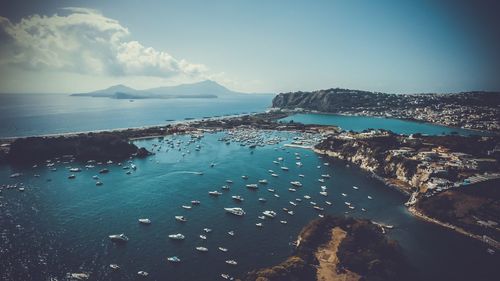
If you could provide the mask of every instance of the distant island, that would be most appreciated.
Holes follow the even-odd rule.
[[[415,94],[395,94],[336,88],[308,92],[301,92],[280,93],[273,100],[273,107],[283,109],[299,111],[312,111],[345,115],[389,117],[434,123],[454,127],[500,132],[500,93],[496,92],[474,91],[468,92],[435,94],[437,93]]]
[[[160,87],[141,90],[134,89],[123,85],[117,85],[104,89],[86,93],[77,93],[70,95],[73,96],[98,97],[120,99],[161,99],[184,98],[212,98],[247,95],[247,93],[238,92],[230,90],[214,81],[208,80],[190,84],[183,84],[175,86]]]
[[[397,242],[388,239],[382,234],[380,226],[367,220],[327,216],[313,221],[303,228],[299,235],[297,242],[297,248],[291,256],[278,265],[249,272],[242,280],[247,281],[336,281],[380,280],[381,281],[418,280],[414,271],[405,258]]]

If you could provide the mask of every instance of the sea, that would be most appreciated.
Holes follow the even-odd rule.
[[[362,171],[341,161],[324,158],[307,149],[283,147],[297,135],[289,133],[265,132],[266,137],[280,137],[284,140],[278,144],[251,149],[236,142],[227,143],[220,141],[226,131],[206,135],[194,143],[189,136],[173,136],[135,141],[135,145],[155,151],[155,155],[142,159],[133,159],[136,170],[125,169],[129,162],[96,165],[87,169],[84,163],[56,162],[54,171],[42,164],[35,167],[0,165],[0,185],[25,186],[23,193],[16,188],[3,189],[0,196],[0,280],[65,280],[67,273],[88,272],[91,280],[140,280],[137,271],[147,271],[149,275],[145,280],[223,280],[219,274],[225,273],[240,278],[248,271],[277,264],[294,252],[293,242],[304,225],[318,217],[319,212],[313,208],[312,202],[324,208],[323,214],[364,218],[395,226],[387,234],[388,238],[397,240],[421,280],[496,280],[500,273],[498,254],[490,255],[485,244],[414,217],[404,207],[406,196],[378,181]],[[159,102],[174,108],[164,108],[148,100],[129,101],[67,97],[65,103],[55,98],[51,106],[40,97],[9,97],[17,101],[18,110],[11,110],[12,129],[1,128],[3,136],[44,134],[149,125],[167,119],[181,120],[185,118],[258,111],[264,111],[269,104],[264,101],[248,101],[243,104],[233,100],[221,105],[213,101],[173,100]],[[224,212],[224,207],[242,207],[246,213],[242,218]],[[128,242],[119,244],[111,242],[108,235],[121,233],[130,238]],[[277,211],[277,218],[262,220],[258,218],[266,210]],[[255,190],[246,189],[245,184],[257,183],[261,178],[269,181]],[[182,233],[186,237],[182,242],[169,239],[168,234]],[[74,179],[68,179],[70,166],[81,168]],[[70,112],[68,102],[81,104],[91,111],[79,110],[77,105],[72,105],[76,112]],[[295,192],[289,191],[291,180],[304,184]],[[199,200],[201,204],[185,210],[181,205],[190,205],[190,200]],[[182,261],[176,265],[166,261],[171,256],[178,256]],[[150,225],[138,224],[139,217],[152,219]],[[115,114],[137,116],[122,122]],[[245,200],[239,203],[231,199],[232,195],[241,195]],[[174,220],[177,215],[186,216],[187,222],[182,223]],[[215,198],[207,194],[216,189],[223,194]],[[98,175],[104,185],[96,186],[93,175]],[[228,191],[222,190],[227,180],[233,180]],[[317,181],[324,174],[332,176],[323,183]],[[59,124],[51,124],[50,120],[72,119]],[[199,252],[194,249],[199,246],[207,247],[209,252]],[[226,265],[225,260],[237,260],[237,266]],[[321,186],[326,186],[328,195],[320,196]],[[113,271],[108,264],[118,264],[121,270]],[[117,102],[130,107],[124,110],[112,102]],[[12,173],[23,173],[19,178],[9,178]],[[94,128],[89,120],[102,120]],[[97,173],[105,167],[111,171],[107,174]],[[282,208],[294,210],[293,216],[284,212]],[[346,201],[355,206],[354,210],[347,208]],[[280,156],[283,160],[278,166],[274,163]],[[269,169],[280,175],[272,178]],[[303,166],[295,165],[299,156]],[[226,108],[234,102],[238,108]],[[228,248],[227,252],[219,251],[218,247]],[[203,228],[211,228],[211,233],[205,233]],[[288,167],[288,171],[280,170],[281,165]],[[39,129],[32,121],[44,126]],[[173,149],[166,141],[175,143]],[[227,231],[234,231],[234,236],[228,235]],[[31,110],[33,117],[27,118]],[[37,109],[37,103],[44,105]]]

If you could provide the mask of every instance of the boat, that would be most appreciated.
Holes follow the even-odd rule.
[[[287,224],[287,221],[285,220],[281,220],[280,223],[283,224]]]
[[[218,196],[222,194],[221,192],[217,191],[209,191],[208,194],[212,196]]]
[[[92,177],[94,180],[98,180],[99,179],[97,175],[95,175]]]
[[[287,212],[289,215],[294,215],[294,212],[291,210]]]
[[[366,212],[366,209],[365,208],[361,208],[362,211],[365,212]]]
[[[168,256],[167,261],[174,263],[182,262],[181,261],[177,256],[171,256],[173,257],[169,257]]]
[[[347,196],[347,194],[343,193],[340,194],[345,197]]]
[[[144,276],[145,277],[149,275],[149,273],[145,271],[138,271],[137,274],[141,276]]]
[[[175,216],[175,219],[178,221],[183,222],[187,222],[187,219],[183,216]]]
[[[184,205],[180,206],[185,209],[192,209],[192,206]]]
[[[292,192],[296,192],[297,190],[293,188],[289,188],[288,190]]]
[[[120,268],[120,266],[116,264],[110,264],[109,267],[114,270],[119,270]]]
[[[224,208],[225,211],[231,214],[239,216],[243,216],[245,213],[243,209],[242,208],[234,207],[232,208]]]
[[[194,248],[198,251],[203,252],[208,252],[208,248],[204,247],[200,247],[202,246]]]
[[[222,190],[228,190],[231,188],[227,185],[223,185],[222,188]]]
[[[212,229],[208,228],[204,228],[203,230],[205,233],[209,233],[212,232]]]
[[[280,196],[278,194],[274,194],[275,197],[279,198]]]
[[[185,238],[185,236],[183,234],[179,233],[175,234],[172,234],[168,235],[169,238],[175,240],[184,240]]]
[[[269,182],[267,180],[264,179],[257,181],[261,184],[266,184]]]
[[[252,189],[258,189],[258,185],[256,184],[247,184],[246,187]]]
[[[226,264],[233,265],[237,265],[237,262],[234,260],[226,260],[226,262],[225,260]]]
[[[318,182],[324,183],[325,181],[325,180],[321,178],[317,180],[319,181]]]
[[[246,180],[247,178],[248,180],[248,176],[244,175],[242,175],[241,178]]]
[[[262,212],[262,214],[270,218],[272,218],[276,217],[277,213],[276,215],[276,212],[270,210],[266,210]]]
[[[317,206],[317,203],[313,201],[310,201],[310,204],[315,206],[316,204]]]
[[[223,274],[225,273],[221,274],[221,277],[227,280],[234,280],[234,278],[227,274]]]
[[[72,174],[68,176],[68,179],[74,179],[77,177],[73,174]]]
[[[257,228],[258,227],[262,227],[263,226],[262,223],[256,223]]]
[[[326,191],[323,191],[318,193],[323,196],[327,196],[328,195]]]
[[[270,192],[274,193],[276,191],[274,189],[268,188],[267,190]]]
[[[206,240],[208,238],[204,235],[199,235],[199,236],[202,240]]]
[[[351,209],[355,209],[355,207],[351,205],[349,205],[348,208]]]
[[[89,279],[90,275],[87,273],[68,273],[67,276],[68,279],[71,280],[85,280]]]
[[[279,175],[275,173],[272,173],[271,176],[275,177],[279,177]]]
[[[324,215],[322,214],[318,214],[318,217],[323,218],[324,218]]]
[[[349,202],[343,202],[348,206],[350,206],[352,204]]]
[[[226,183],[231,184],[233,183],[233,181],[228,179],[227,178]]]
[[[70,168],[69,171],[72,172],[81,172],[81,169],[79,168]]]
[[[218,247],[219,250],[223,252],[227,252],[229,250],[226,248],[222,247]]]
[[[328,174],[322,174],[321,177],[324,178],[329,178],[332,177]]]
[[[104,182],[98,181],[95,183],[96,186],[100,186],[104,184],[102,183]]]
[[[318,206],[314,206],[313,208],[319,211],[323,211],[325,209],[323,208]]]
[[[279,162],[275,160],[272,162],[275,164],[279,164]]]
[[[98,172],[101,174],[109,173],[109,169],[103,168],[105,169],[102,169]]]
[[[265,216],[258,216],[259,219],[264,220],[265,218]]]
[[[299,161],[300,162],[296,162],[296,165],[300,167],[300,166],[304,165]]]
[[[235,235],[235,232],[231,230],[231,231],[226,232],[228,233],[228,235],[233,236]]]
[[[138,223],[147,224],[151,224],[151,220],[147,218],[141,218],[137,220],[140,222]]]
[[[300,198],[296,198],[295,201],[300,202],[302,202],[302,199]]]
[[[267,171],[272,174],[273,172],[274,174],[274,171],[270,169]]]
[[[331,205],[333,204],[329,201],[325,201],[325,202],[327,205]]]
[[[356,186],[351,187],[356,190],[358,190],[360,188]]]
[[[294,202],[293,201],[289,201],[290,204],[294,206],[296,206],[298,205]]]
[[[109,235],[109,238],[112,240],[110,241],[117,242],[127,242],[129,239],[125,234],[121,233],[123,234],[119,234]]]
[[[193,205],[199,205],[201,202],[197,200],[192,200],[191,203]]]
[[[302,183],[298,181],[293,181],[289,183],[292,184],[294,186],[298,187],[302,187]]]
[[[258,200],[261,202],[265,202],[268,201],[264,198],[259,198]]]
[[[367,198],[371,200],[372,198],[373,200],[372,196],[367,196]]]
[[[21,192],[25,191],[25,188],[24,187],[20,187],[17,189]]]
[[[285,171],[288,171],[290,169],[288,167],[282,166],[281,169]]]
[[[306,177],[302,174],[297,175],[302,178]]]
[[[307,195],[302,196],[306,199],[310,199],[312,198],[308,195]]]
[[[241,202],[244,201],[244,198],[240,197],[242,196],[237,195],[233,195],[232,198],[233,200]]]

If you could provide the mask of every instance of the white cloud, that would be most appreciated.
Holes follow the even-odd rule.
[[[28,70],[44,70],[73,72],[83,74],[121,76],[149,76],[166,78],[181,75],[204,78],[208,70],[206,66],[189,62],[183,59],[177,59],[166,52],[147,47],[136,41],[127,40],[131,33],[116,20],[106,17],[96,10],[81,8],[69,7],[62,9],[66,14],[47,16],[33,15],[22,19],[17,23],[12,23],[9,19],[0,16],[0,64],[19,67]]]

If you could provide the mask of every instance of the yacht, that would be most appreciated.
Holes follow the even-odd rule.
[[[372,198],[373,200],[372,196],[367,196],[367,198],[371,200]]]
[[[169,257],[166,259],[170,262],[177,263],[181,261],[177,256],[171,256],[173,257]]]
[[[266,184],[269,182],[267,180],[264,179],[257,181],[261,184]]]
[[[317,203],[313,201],[310,201],[310,204],[315,206],[316,204],[317,206]]]
[[[356,186],[351,187],[356,190],[358,190],[360,188]]]
[[[219,250],[223,252],[227,252],[229,250],[226,248],[222,247],[218,247]]]
[[[302,199],[300,198],[296,198],[295,201],[300,202],[302,202]]]
[[[119,265],[115,264],[110,264],[109,267],[114,270],[119,270],[120,269]]]
[[[365,208],[361,208],[362,211],[365,212],[366,212],[366,209]]]
[[[271,176],[275,177],[279,177],[279,175],[275,173],[272,173]]]
[[[234,260],[226,260],[225,262],[230,265],[237,265],[237,262]]]
[[[184,205],[180,206],[185,209],[192,209],[192,206]]]
[[[290,169],[288,167],[282,166],[281,169],[285,171],[288,171]]]
[[[302,187],[302,183],[298,181],[293,181],[289,183],[292,184],[294,186],[298,187]]]
[[[272,174],[273,173],[275,172],[272,170],[268,170],[268,172]]]
[[[243,216],[245,213],[243,209],[241,208],[233,207],[235,208],[224,208],[225,211],[231,214],[239,216]]]
[[[300,162],[296,162],[296,165],[300,167],[300,166],[304,165],[299,161]]]
[[[226,232],[228,233],[228,235],[233,236],[235,235],[235,232],[231,230],[231,231]]]
[[[353,209],[355,209],[355,207],[351,205],[349,205],[348,208]]]
[[[172,234],[168,235],[169,238],[175,240],[184,240],[185,238],[185,236],[183,234],[179,233],[175,234]]]
[[[204,235],[199,235],[199,236],[202,240],[206,240],[208,238]]]
[[[266,210],[262,212],[262,214],[270,218],[272,218],[276,217],[277,213],[276,215],[276,212],[270,210]]]
[[[94,180],[98,180],[99,179],[97,175],[95,175],[92,177]]]
[[[247,184],[246,186],[247,188],[256,189],[258,188],[258,185],[256,184]]]
[[[294,212],[291,210],[287,212],[289,215],[294,215]]]
[[[323,196],[327,196],[328,195],[326,191],[323,191],[318,193]]]
[[[110,241],[117,242],[126,242],[130,239],[124,234],[123,233],[121,234],[109,235],[109,238],[112,240]]]
[[[204,247],[200,247],[202,246],[194,248],[198,251],[203,252],[208,252],[208,248]]]
[[[275,164],[279,164],[279,162],[275,160],[272,162]]]
[[[221,192],[217,191],[209,191],[208,194],[212,196],[218,196],[222,194]]]
[[[280,196],[278,194],[274,194],[275,197],[279,198]]]
[[[151,220],[147,218],[141,218],[137,220],[140,222],[138,223],[147,224],[151,224]]]
[[[183,216],[175,216],[175,219],[178,221],[183,222],[187,222],[187,219]]]
[[[232,198],[233,199],[236,201],[237,201],[241,202],[244,201],[244,198],[240,197],[242,196],[237,195],[233,195]]]
[[[312,198],[308,195],[307,195],[302,196],[306,199],[310,199]]]
[[[270,192],[274,193],[276,191],[274,189],[268,188],[267,190]]]

